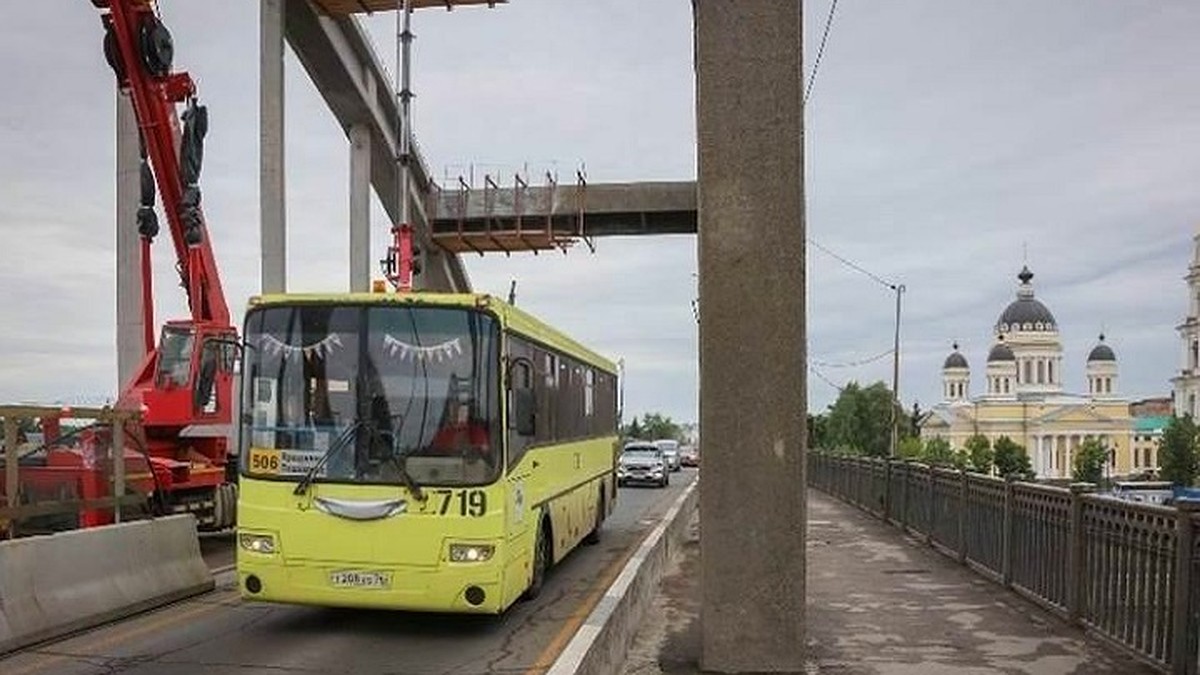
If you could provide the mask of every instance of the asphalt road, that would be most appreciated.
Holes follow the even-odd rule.
[[[416,674],[536,673],[545,672],[619,571],[624,560],[695,475],[695,469],[683,469],[666,490],[640,487],[621,488],[617,509],[605,524],[600,545],[580,547],[552,571],[541,596],[533,602],[518,602],[502,617],[443,615],[247,604],[238,598],[231,573],[219,575],[217,591],[178,604],[0,660],[0,673],[7,675],[137,675],[329,673]],[[212,535],[203,542],[205,558],[213,569],[232,561],[230,536]]]

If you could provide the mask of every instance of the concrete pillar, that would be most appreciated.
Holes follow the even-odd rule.
[[[349,268],[350,272],[349,287],[352,292],[368,292],[370,288],[370,265],[371,261],[370,242],[370,180],[371,136],[370,130],[365,124],[356,124],[349,129],[350,155],[350,197]]]
[[[695,0],[699,195],[700,411],[706,478],[701,492],[702,669],[714,672],[803,672],[805,668],[805,413],[806,409],[805,266],[805,215],[803,189],[802,40],[802,4],[793,0]]]
[[[129,381],[145,356],[144,323],[141,298],[140,239],[137,228],[137,214],[140,198],[140,150],[138,126],[130,97],[118,91],[115,96],[116,102],[116,208],[115,219],[116,243],[116,327],[118,393]]]
[[[286,242],[284,120],[284,17],[286,0],[261,0],[260,31],[260,177],[261,291],[265,293],[282,292],[286,291]]]

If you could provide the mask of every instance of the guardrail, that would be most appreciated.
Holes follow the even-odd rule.
[[[1200,502],[1182,501],[1171,507],[1126,502],[1094,494],[1094,485],[1081,483],[1061,488],[927,466],[908,462],[808,452],[808,484],[863,509],[913,535],[923,537],[930,546],[1163,671],[1179,675],[1198,675],[1200,668]]]

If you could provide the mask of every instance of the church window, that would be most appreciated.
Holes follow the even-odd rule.
[[[1054,360],[1049,360],[1047,363],[1047,377],[1049,384],[1055,384],[1054,371]]]
[[[1032,361],[1026,360],[1024,363],[1024,382],[1027,384],[1032,383]]]
[[[1039,359],[1037,362],[1037,384],[1045,384],[1045,364],[1044,360]]]
[[[1193,340],[1191,344],[1190,357],[1190,368],[1193,369],[1197,368],[1198,362],[1200,359],[1200,342]]]

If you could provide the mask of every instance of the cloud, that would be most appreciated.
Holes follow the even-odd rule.
[[[1194,38],[1200,7],[1191,2],[1150,5],[1104,1],[959,3],[907,0],[894,3],[840,6],[806,117],[808,228],[812,238],[888,280],[905,284],[900,382],[902,398],[930,404],[940,396],[940,363],[956,339],[980,375],[996,317],[1011,299],[1026,250],[1038,291],[1062,325],[1068,383],[1082,389],[1082,362],[1102,327],[1121,360],[1121,389],[1133,397],[1166,393],[1181,352],[1173,327],[1187,310],[1185,274],[1200,206],[1194,179],[1200,172],[1200,44]],[[523,0],[492,10],[419,13],[416,28],[415,116],[418,135],[436,176],[496,172],[507,181],[517,167],[568,175],[585,163],[590,180],[689,179],[696,175],[691,10],[686,2]],[[0,34],[0,87],[0,318],[0,401],[56,398],[114,389],[113,79],[99,49],[101,30],[91,6],[25,2],[10,8]],[[697,415],[695,237],[601,240],[594,255],[581,246],[567,254],[465,259],[477,288],[503,296],[515,277],[519,303],[627,365],[626,400],[629,413],[659,410],[683,420]],[[205,206],[231,312],[238,317],[259,283],[257,5],[242,0],[162,2],[180,64],[192,71],[212,117],[203,181]],[[348,151],[343,133],[293,56],[288,55],[287,121],[289,284],[297,290],[340,290],[347,286]],[[894,294],[815,249],[808,251],[808,337],[811,356],[830,363],[860,360],[891,348]],[[156,309],[159,319],[184,313],[165,232],[156,245]],[[891,380],[890,358],[858,367],[822,369],[834,382]],[[806,64],[812,64],[829,2],[806,2]],[[394,21],[386,15],[368,21],[383,62],[394,64]],[[375,203],[371,259],[381,258],[388,225]],[[821,410],[837,393],[814,376],[810,381],[810,407]]]

